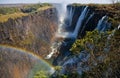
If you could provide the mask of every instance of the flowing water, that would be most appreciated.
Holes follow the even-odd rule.
[[[103,32],[110,28],[111,27],[111,23],[108,23],[108,19],[107,21],[108,17],[106,15],[102,17],[99,21],[96,28],[98,31]]]
[[[63,38],[64,41],[58,41],[53,43],[51,47],[51,50],[50,55],[49,53],[46,57],[46,59],[50,59],[53,55],[53,54],[57,52],[58,47],[64,46],[66,47],[61,48],[62,52],[63,53],[65,54],[61,56],[63,56],[67,54],[68,56],[70,54],[69,50],[71,46],[77,37],[78,35],[79,30],[81,27],[83,22],[86,18],[88,14],[89,11],[88,6],[84,7],[83,11],[79,13],[81,13],[81,15],[80,15],[74,30],[73,32],[68,31],[64,28],[70,28],[69,24],[70,26],[71,25],[73,16],[74,16],[74,14],[75,8],[74,10],[71,6],[70,11],[64,8],[67,8],[67,6],[68,5],[64,4],[62,6],[61,4],[61,10],[59,10],[60,8],[56,7],[58,11],[58,20],[59,18],[58,22],[59,20],[58,25],[58,31],[56,33],[56,38],[58,39],[59,38]],[[88,19],[87,22],[91,19],[94,14],[91,14]],[[65,22],[66,18],[69,22],[69,23],[68,25],[66,21]],[[64,13],[61,12],[62,10],[63,12]],[[66,49],[63,48],[67,47],[66,48]],[[66,14],[67,12],[67,16]],[[54,45],[55,44],[57,45]]]
[[[36,72],[40,71],[44,71],[50,74],[54,73],[54,67],[44,60],[39,56],[36,55],[31,52],[21,49],[4,45],[0,45],[0,71],[0,76],[2,76],[2,78],[33,78]],[[75,26],[75,27],[74,31],[67,31],[66,27],[67,28],[69,29],[71,27],[73,18],[75,11],[75,10],[72,6],[69,11],[68,9],[67,11],[67,4],[62,4],[60,8],[60,6],[58,7],[55,6],[58,12],[58,29],[55,36],[56,37],[56,41],[54,41],[51,45],[51,50],[49,54],[44,58],[47,59],[51,59],[51,58],[55,53],[59,52],[59,55],[55,58],[54,59],[53,64],[56,65],[61,65],[63,61],[67,60],[66,59],[70,54],[69,48],[70,49],[72,44],[73,44],[77,37],[79,32],[81,33],[84,31],[85,31],[86,24],[89,22],[94,15],[94,13],[93,13],[89,15],[89,10],[88,6],[85,6],[80,14],[80,15]],[[102,32],[106,31],[106,29],[110,28],[111,24],[107,22],[107,16],[104,16],[99,20],[98,24],[96,28],[98,31]],[[88,54],[85,55],[85,51],[82,53],[81,53],[79,57],[81,58],[81,59],[87,59],[91,56]],[[65,62],[63,65],[65,65],[68,63],[72,63],[78,61],[78,58],[76,61],[76,57]],[[77,70],[81,73],[81,69]],[[84,55],[87,57],[83,58],[82,58]],[[68,21],[70,22],[66,22],[66,20]],[[84,26],[83,24],[84,21]]]

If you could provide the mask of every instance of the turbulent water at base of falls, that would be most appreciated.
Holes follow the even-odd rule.
[[[97,25],[96,30],[100,31],[101,32],[107,31],[105,30],[108,29],[111,27],[111,23],[108,23],[108,17],[106,15],[102,17],[99,21]]]
[[[44,58],[46,59],[50,59],[54,53],[58,53],[57,52],[58,47],[63,43],[60,42],[54,42],[51,47],[52,52],[51,50],[50,54],[46,55],[48,56]]]

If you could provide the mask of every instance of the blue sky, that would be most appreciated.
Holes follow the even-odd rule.
[[[110,0],[0,0],[0,4],[9,3],[33,3],[44,2],[57,3],[110,3],[112,1]]]

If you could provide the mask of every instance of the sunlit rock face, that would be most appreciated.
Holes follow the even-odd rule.
[[[18,49],[13,48],[9,47],[6,48],[5,46],[0,46],[0,78],[33,78],[36,73],[36,72],[40,71],[44,71],[49,73],[53,73],[54,71],[50,65],[38,57],[34,55],[29,53],[29,52]]]
[[[49,51],[51,42],[54,40],[54,35],[56,31],[57,27],[57,18],[56,9],[54,8],[48,8],[48,9],[38,12],[33,13],[23,17],[15,19],[10,19],[7,21],[3,23],[0,23],[0,44],[6,44],[18,47],[28,49],[26,50],[30,50],[34,52],[39,55],[43,56],[44,57],[48,51]]]

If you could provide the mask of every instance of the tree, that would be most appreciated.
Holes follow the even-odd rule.
[[[73,44],[71,49],[69,50],[72,51],[73,54],[78,54],[82,51],[85,50],[92,53],[92,52],[97,50],[98,52],[102,52],[103,50],[103,46],[104,48],[107,37],[109,34],[109,32],[104,33],[100,33],[96,30],[89,32],[87,32],[86,36],[82,39],[80,39],[76,40],[74,44]]]
[[[44,71],[38,71],[34,76],[33,78],[49,78],[48,74]]]

